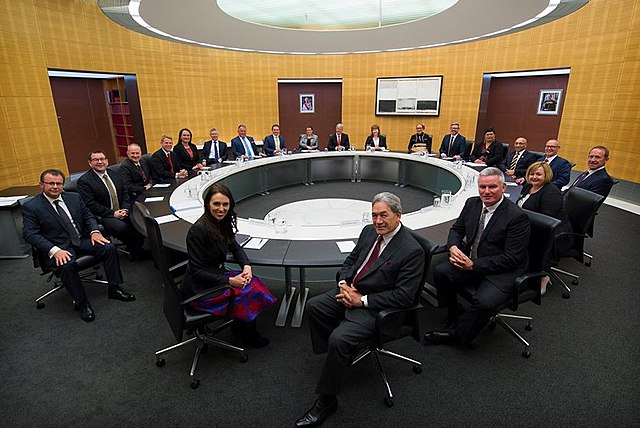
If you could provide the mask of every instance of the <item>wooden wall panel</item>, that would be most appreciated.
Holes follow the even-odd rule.
[[[0,124],[0,135],[9,136],[6,144],[14,150],[44,132],[47,139],[47,162],[58,162],[64,155],[51,96],[45,89],[48,85],[46,68],[136,73],[138,80],[146,137],[152,148],[162,133],[175,134],[181,126],[192,129],[196,141],[206,139],[209,127],[216,126],[226,142],[235,135],[238,123],[246,123],[252,136],[265,135],[278,117],[277,82],[278,78],[343,78],[343,120],[348,131],[358,143],[365,138],[372,123],[378,123],[387,135],[393,149],[403,150],[417,122],[424,122],[436,142],[447,132],[450,121],[460,121],[463,135],[472,136],[475,132],[483,73],[565,67],[572,67],[559,136],[566,157],[583,165],[586,151],[595,143],[603,142],[624,152],[612,153],[610,172],[621,179],[640,182],[639,162],[640,146],[631,136],[640,134],[640,122],[637,117],[640,88],[638,65],[640,61],[640,0],[593,0],[572,15],[546,25],[506,36],[469,43],[431,49],[378,54],[301,56],[256,54],[200,48],[156,39],[126,30],[106,18],[92,0],[6,0],[0,3],[0,77],[11,86],[0,89],[0,99],[7,119],[6,125]],[[379,77],[444,74],[441,115],[437,117],[375,117],[374,112],[375,78]],[[43,165],[41,160],[26,170],[19,168],[3,154],[0,163],[11,168],[0,173],[0,187],[35,184],[41,167],[64,167],[64,163]]]

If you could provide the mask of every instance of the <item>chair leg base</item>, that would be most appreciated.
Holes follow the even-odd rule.
[[[511,314],[506,314],[500,313],[491,319],[496,323],[500,325],[503,328],[510,334],[518,340],[524,345],[524,349],[522,352],[522,356],[528,359],[531,355],[530,345],[528,341],[522,336],[509,324],[505,320],[505,318],[518,319],[526,320],[527,322],[525,329],[529,331],[532,330],[532,324],[531,326],[532,317],[527,316],[523,316]]]

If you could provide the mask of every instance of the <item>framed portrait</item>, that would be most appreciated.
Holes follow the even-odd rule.
[[[561,98],[563,90],[561,89],[541,89],[540,92],[537,110],[537,115],[558,115],[559,113]]]
[[[299,99],[300,113],[315,113],[315,94],[299,94]]]

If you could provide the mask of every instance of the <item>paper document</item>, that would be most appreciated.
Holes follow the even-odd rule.
[[[355,247],[355,243],[352,241],[336,241],[336,243],[341,253],[350,253]]]
[[[252,238],[247,242],[245,243],[244,248],[247,249],[254,249],[258,250],[262,248],[268,241],[268,239],[266,238]]]
[[[157,183],[159,184],[155,184],[151,187],[156,188],[163,188],[170,187],[171,184],[167,183]]]
[[[162,224],[171,222],[179,220],[177,219],[179,218],[172,214],[168,214],[170,215],[166,215],[158,217],[155,218],[158,224]]]
[[[164,197],[162,196],[158,197],[147,197],[144,202],[158,202],[164,200]]]

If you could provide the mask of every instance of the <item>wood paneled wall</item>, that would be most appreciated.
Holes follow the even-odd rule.
[[[563,155],[584,170],[588,148],[596,144],[607,144],[612,151],[609,169],[613,176],[640,183],[640,145],[636,141],[640,133],[640,0],[594,0],[574,14],[543,26],[502,37],[440,48],[393,53],[323,56],[275,55],[244,53],[195,47],[155,39],[122,28],[106,18],[92,0],[4,0],[0,4],[0,136],[5,145],[0,155],[0,188],[37,183],[39,172],[48,167],[65,167],[64,154],[46,68],[127,73],[137,74],[148,149],[156,149],[161,134],[175,135],[180,128],[189,127],[194,133],[194,140],[205,140],[211,126],[217,127],[226,141],[233,137],[238,123],[246,123],[255,135],[268,135],[271,124],[278,121],[277,78],[343,78],[343,118],[345,129],[355,141],[364,140],[372,123],[378,123],[387,135],[393,149],[403,150],[418,121],[424,122],[436,142],[447,132],[450,121],[459,121],[463,135],[474,135],[483,73],[491,72],[572,67],[559,135]],[[434,118],[375,117],[374,113],[375,77],[444,74],[441,116]]]

